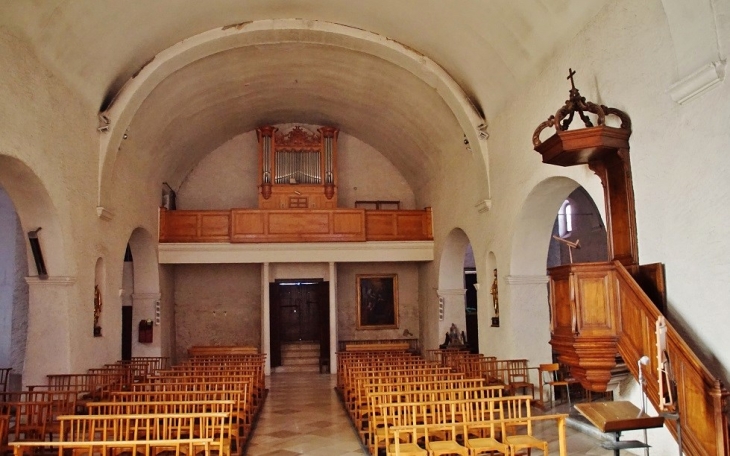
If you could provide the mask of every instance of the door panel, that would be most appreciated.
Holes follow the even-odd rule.
[[[302,341],[320,342],[321,357],[329,358],[329,282],[324,282],[295,285],[275,283],[270,284],[270,308],[271,314],[270,323],[272,367],[281,366],[281,344]]]

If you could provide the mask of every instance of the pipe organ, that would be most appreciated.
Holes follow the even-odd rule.
[[[272,126],[265,126],[257,129],[259,157],[259,209],[337,209],[337,173],[336,166],[338,129],[331,127],[321,127],[315,133],[297,125],[287,132],[282,132]]]

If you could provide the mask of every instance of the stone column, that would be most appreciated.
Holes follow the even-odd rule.
[[[77,333],[83,330],[91,334],[92,319],[88,320],[88,326],[70,324],[71,292],[76,281],[76,277],[65,277],[55,276],[43,280],[36,277],[27,277],[26,281],[29,286],[29,299],[28,324],[25,361],[23,371],[23,386],[43,384],[48,383],[45,375],[71,373],[74,367],[73,359],[71,351],[71,337],[79,337]]]
[[[512,276],[506,276],[506,282],[509,288],[509,301],[506,309],[504,305],[500,306],[500,316],[501,324],[507,326],[511,335],[509,342],[511,352],[509,356],[516,359],[526,358],[530,367],[543,363],[551,363],[552,351],[549,344],[550,336],[550,325],[548,295],[547,289],[548,277],[544,275],[524,276]]]
[[[336,262],[329,262],[329,325],[330,347],[330,365],[329,369],[330,373],[335,374],[337,371],[337,366],[336,353],[338,348],[337,319],[337,279]]]
[[[148,319],[155,322],[156,312],[156,307],[160,301],[161,297],[161,293],[134,293],[131,295],[133,306],[132,331],[133,336],[132,351],[132,356],[162,356],[162,336],[160,326],[155,323],[153,325],[153,343],[139,343],[139,321]]]
[[[261,314],[261,352],[270,355],[266,357],[265,371],[265,375],[271,375],[271,358],[270,353],[271,349],[270,338],[270,290],[269,286],[270,280],[270,263],[263,263],[262,266]]]

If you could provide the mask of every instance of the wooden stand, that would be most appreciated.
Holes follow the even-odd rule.
[[[642,412],[629,401],[618,401],[614,402],[600,402],[576,404],[575,408],[587,419],[602,432],[608,432],[615,433],[616,438],[615,442],[606,442],[601,446],[606,449],[614,450],[614,454],[618,456],[623,449],[646,448],[650,447],[645,443],[640,441],[620,441],[620,436],[623,431],[663,427],[664,417],[651,417]]]

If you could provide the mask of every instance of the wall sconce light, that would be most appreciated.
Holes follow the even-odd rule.
[[[155,304],[155,325],[159,326],[160,324],[161,316],[160,305],[160,301],[156,301]]]
[[[42,229],[40,227],[35,230],[28,232],[28,236],[38,275],[39,279],[47,279],[48,276],[43,257],[38,236],[38,232]]]

